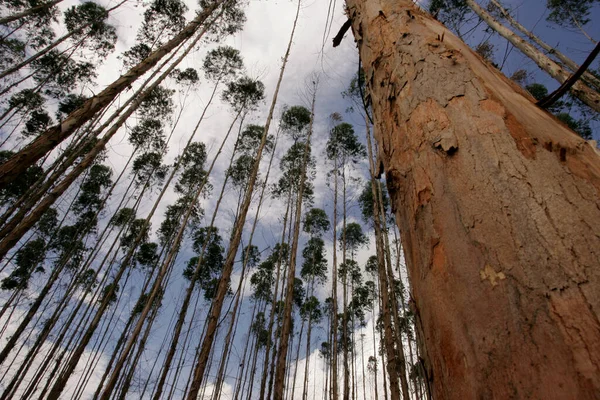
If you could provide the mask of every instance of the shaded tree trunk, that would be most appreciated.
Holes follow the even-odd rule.
[[[372,2],[347,0],[348,10],[359,46],[373,106],[376,135],[412,282],[413,304],[426,372],[434,397],[447,399],[482,397],[515,398],[593,398],[600,389],[600,325],[598,321],[600,276],[594,267],[600,258],[600,157],[592,147],[531,102],[530,98],[517,91],[501,73],[488,67],[470,48],[435,20],[418,9],[410,0]]]

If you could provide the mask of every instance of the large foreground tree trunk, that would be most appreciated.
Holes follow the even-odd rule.
[[[594,398],[600,390],[600,207],[600,158],[595,149],[533,103],[496,70],[488,66],[448,30],[415,7],[411,0],[346,0],[371,97],[378,143],[411,277],[415,311],[429,383],[436,398],[451,399],[476,398]]]

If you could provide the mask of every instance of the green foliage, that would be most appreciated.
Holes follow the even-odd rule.
[[[44,132],[52,123],[52,119],[49,114],[45,111],[34,110],[29,114],[29,118],[25,124],[25,128],[22,132],[22,136],[29,137],[37,136]]]
[[[294,280],[293,294],[292,300],[293,298],[293,304],[300,309],[303,306],[306,293],[302,279],[295,277]]]
[[[36,226],[38,230],[38,234],[43,237],[47,238],[47,239],[51,237],[55,230],[58,226],[58,211],[54,208],[49,208],[40,218],[37,223]]]
[[[126,252],[131,248],[138,245],[140,243],[144,243],[148,241],[150,228],[150,223],[146,224],[146,219],[135,219],[130,221],[127,225],[126,231],[123,234],[120,239],[120,247]]]
[[[143,99],[140,105],[136,110],[139,115],[144,119],[165,120],[169,118],[174,109],[174,105],[172,97],[176,90],[168,89],[162,86],[155,86]]]
[[[147,44],[143,43],[137,43],[128,50],[123,53],[123,62],[125,67],[130,68],[138,64],[148,57],[152,51],[151,47]]]
[[[186,86],[190,86],[195,85],[199,82],[199,77],[198,73],[195,69],[190,67],[184,70],[174,69],[171,75],[175,80],[178,85]]]
[[[313,279],[318,283],[324,283],[327,279],[327,261],[324,241],[319,237],[311,237],[302,251],[303,260],[304,259],[301,270],[301,274],[302,278],[308,281]]]
[[[165,213],[165,217],[160,226],[158,232],[161,245],[167,245],[178,231],[181,225],[180,219],[187,212],[191,199],[185,196],[182,196],[177,200],[175,204],[169,205]],[[198,205],[194,205],[191,212],[186,228],[193,231],[199,222],[202,212]]]
[[[455,33],[461,36],[461,29],[463,25],[472,11],[465,2],[464,0],[431,0],[429,7],[430,13]]]
[[[589,16],[591,8],[595,3],[599,3],[599,0],[547,0],[547,8],[551,11],[547,18],[547,20],[562,26],[571,27],[576,27],[577,24],[584,25],[590,22]]]
[[[585,140],[590,140],[594,137],[589,122],[585,119],[576,119],[569,114],[572,104],[565,101],[558,101],[552,105],[549,110],[554,113],[557,118]],[[538,83],[534,83],[525,87],[528,90],[536,100],[542,100],[548,96],[548,89],[543,85]]]
[[[46,241],[42,238],[37,238],[28,242],[18,250],[15,256],[15,260],[16,268],[5,278],[0,282],[0,288],[4,290],[22,290],[27,289],[31,275],[35,272],[42,272],[44,271],[40,264],[44,261],[46,253]]]
[[[330,136],[326,145],[326,155],[329,160],[338,160],[338,166],[341,166],[350,161],[354,163],[363,158],[366,157],[366,149],[364,145],[359,142],[351,125],[347,123],[340,123],[333,128],[330,132]]]
[[[9,107],[15,109],[20,109],[20,113],[24,115],[29,113],[33,111],[41,111],[44,104],[45,100],[41,94],[33,89],[24,89],[12,95],[8,102]]]
[[[258,107],[259,103],[263,101],[265,96],[264,93],[265,88],[263,82],[244,76],[234,81],[229,82],[226,89],[223,93],[222,96],[223,101],[227,102],[236,112],[245,111],[250,111],[254,110]]]
[[[68,31],[73,34],[72,38],[76,43],[80,43],[92,51],[97,57],[104,58],[110,54],[114,50],[117,39],[116,29],[112,26],[106,23],[108,16],[106,9],[94,2],[90,1],[71,7],[65,11],[64,18],[65,25]]]
[[[257,246],[251,245],[247,246],[243,249],[242,256],[242,263],[246,265],[247,268],[255,268],[260,261],[260,252]]]
[[[106,302],[109,306],[113,304],[117,301],[117,296],[120,289],[119,285],[116,283],[112,283],[107,285],[103,288],[100,296],[98,299],[98,303],[102,304]]]
[[[209,51],[203,62],[203,70],[208,80],[216,81],[226,80],[235,78],[244,67],[240,51],[230,46],[220,46]]]
[[[184,277],[189,280],[194,280],[199,288],[203,290],[205,299],[210,300],[214,298],[220,279],[224,263],[224,249],[222,245],[222,238],[218,232],[218,228],[214,227],[202,227],[194,232],[193,237],[193,249],[199,256],[190,259],[183,273]]]
[[[360,285],[362,282],[362,275],[359,266],[357,262],[351,259],[347,259],[339,265],[338,272],[338,278],[347,283],[356,286]]]
[[[215,21],[209,28],[207,34],[207,40],[215,42],[221,42],[226,36],[234,34],[242,29],[246,19],[245,15],[241,7],[243,6],[244,2],[234,1],[236,2],[226,2],[220,6],[224,8],[223,13],[219,19]],[[213,0],[200,0],[199,3],[203,10],[215,1]]]
[[[83,105],[87,99],[87,97],[82,95],[73,94],[69,94],[63,98],[59,103],[58,110],[56,116],[58,120],[62,120],[71,113]]]
[[[303,226],[303,230],[307,233],[313,237],[322,237],[323,234],[329,231],[330,227],[330,222],[328,217],[325,211],[321,209],[317,208],[312,208],[304,215]]]
[[[353,258],[355,252],[361,247],[367,245],[369,241],[367,237],[363,232],[361,225],[355,222],[351,223],[348,223],[345,228],[340,234],[339,237],[340,246],[342,246],[345,238],[346,247],[350,250]]]
[[[366,181],[362,191],[358,199],[358,201],[361,211],[364,222],[373,221],[374,217],[374,204],[380,204],[374,202],[372,187],[371,181]],[[384,209],[386,216],[389,209],[389,199],[387,195],[387,191],[385,186],[379,181],[376,183],[381,191]]]
[[[549,93],[548,94],[548,89],[543,85],[538,83],[534,83],[526,86],[526,90],[537,100],[541,100],[547,97]]]
[[[265,347],[270,344],[271,341],[268,329],[266,329],[266,318],[264,312],[260,312],[256,314],[254,321],[252,321],[251,329],[252,333],[256,336],[256,345],[259,349]]]
[[[80,274],[77,279],[77,285],[85,292],[90,292],[98,286],[98,281],[96,275],[96,271],[90,268]]]
[[[135,182],[136,186],[144,185],[148,185],[151,187],[155,185],[160,185],[164,180],[168,171],[168,167],[162,164],[162,157],[163,153],[153,152],[148,152],[140,155],[133,160],[132,171],[135,176],[136,181]]]
[[[75,90],[78,84],[91,84],[92,80],[96,78],[95,68],[95,64],[88,62],[80,62],[73,59],[66,53],[54,49],[32,62],[32,66],[34,70],[33,78],[36,84],[44,86],[44,92],[48,95],[55,98],[62,98]]]
[[[73,205],[73,210],[75,214],[81,214],[88,211],[94,212],[99,210],[103,202],[103,191],[109,187],[112,183],[111,177],[112,173],[111,169],[107,166],[99,164],[94,164],[89,168],[87,176],[80,185],[80,193]]]
[[[158,245],[153,242],[143,242],[138,248],[134,256],[134,260],[137,266],[142,267],[153,267],[159,260],[158,249]]]
[[[166,145],[164,137],[164,133],[163,124],[160,120],[152,118],[143,119],[130,131],[129,138],[129,142],[133,145],[136,150],[162,152]]]
[[[281,117],[280,126],[283,132],[290,136],[294,142],[305,139],[308,133],[307,129],[311,121],[312,117],[310,110],[302,106],[294,106],[285,109]]]
[[[206,172],[204,169],[204,165],[207,155],[204,143],[200,142],[195,142],[190,144],[180,159],[181,167],[181,174],[175,186],[175,192],[186,195],[194,193],[197,188],[206,180]]]
[[[26,170],[18,179],[11,182],[1,189],[0,190],[0,201],[4,204],[8,204],[19,199],[43,176],[44,170],[40,167],[36,165],[33,165]],[[4,162],[14,155],[14,152],[5,150],[0,150],[0,164]]]
[[[153,0],[144,13],[144,19],[137,37],[139,42],[147,44],[153,49],[157,48],[181,31],[184,27],[186,22],[184,15],[188,9],[184,2],[180,0]]]
[[[268,302],[270,302],[272,298],[272,289],[275,277],[274,274],[276,266],[280,263],[283,264],[287,262],[289,252],[289,248],[287,244],[282,245],[277,243],[270,255],[261,263],[251,277],[250,282],[253,289],[253,298],[257,301],[262,300]]]
[[[238,142],[236,151],[240,153],[254,156],[259,148],[264,132],[264,127],[257,125],[247,125],[241,133]],[[273,147],[273,139],[271,135],[269,135],[266,140],[264,152],[268,152],[272,151]]]
[[[556,117],[581,137],[586,140],[590,140],[593,139],[592,130],[590,126],[588,121],[582,120],[577,120],[573,118],[570,114],[563,112],[556,114]]]
[[[300,310],[300,314],[303,320],[307,320],[310,318],[312,324],[317,324],[321,322],[323,315],[319,300],[315,296],[311,296],[306,299]]]
[[[290,193],[300,193],[301,176],[305,154],[305,151],[308,151],[307,163],[304,176],[303,200],[308,203],[312,203],[314,192],[314,187],[311,181],[313,180],[316,173],[316,160],[310,155],[311,147],[307,149],[304,142],[299,141],[293,144],[282,158],[280,162],[280,168],[283,173],[279,180],[272,188],[273,194],[276,198],[286,197]]]

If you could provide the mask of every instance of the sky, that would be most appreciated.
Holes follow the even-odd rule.
[[[317,74],[319,81],[313,139],[313,154],[317,160],[314,206],[324,208],[331,215],[333,195],[327,184],[326,171],[332,168],[325,163],[323,152],[330,127],[329,116],[336,111],[342,114],[345,121],[352,123],[360,140],[364,142],[364,124],[357,113],[345,112],[352,103],[340,96],[358,70],[358,54],[351,34],[347,34],[340,47],[333,49],[331,39],[345,21],[341,2],[336,3],[328,29],[326,25],[329,3],[323,0],[303,1],[298,26],[275,112],[277,119],[285,106],[302,105],[309,107],[303,94],[305,83]],[[239,49],[243,55],[246,73],[261,80],[266,86],[266,100],[256,113],[249,116],[245,123],[264,124],[278,76],[282,58],[288,42],[297,2],[284,0],[250,0],[246,9],[247,22],[242,32],[226,39],[223,43]],[[515,10],[518,20],[551,44],[556,46],[580,63],[594,45],[577,32],[568,32],[546,21],[545,0],[505,0],[504,4]],[[117,27],[118,39],[116,49],[100,68],[95,86],[81,89],[88,95],[97,93],[124,72],[120,58],[121,54],[135,44],[135,34],[142,21],[143,3],[129,2],[111,15],[110,22]],[[158,356],[158,349],[170,328],[186,284],[180,272],[192,254],[187,241],[177,259],[161,311],[142,359],[136,382],[140,382]],[[165,162],[172,163],[183,147],[210,95],[211,85],[203,80],[195,91],[190,91],[186,98],[182,92],[176,94],[175,103],[185,105],[169,146]],[[218,102],[211,106],[196,138],[206,143],[210,160],[215,153],[232,119],[232,113],[225,104]],[[279,236],[284,212],[281,202],[268,198],[259,217],[259,227],[253,242],[266,255]],[[251,316],[250,288],[246,284],[242,311],[222,398],[231,398],[237,365],[249,361],[241,359]],[[310,362],[310,387],[318,400],[324,383],[323,360],[318,355],[318,348],[327,335],[321,326],[313,331]],[[522,68],[530,72],[530,82],[540,82],[553,89],[557,84],[517,51],[509,49],[502,71],[509,75]],[[123,128],[109,143],[106,164],[113,168],[113,179],[124,166],[132,149],[126,140],[127,130]],[[124,326],[130,308],[134,305],[141,286],[142,274],[134,271],[129,291],[122,293],[123,312],[110,323],[117,327]],[[236,206],[235,196],[230,191],[217,221],[222,237],[227,238],[230,232]],[[467,42],[474,47],[489,38],[499,52],[495,62],[501,61],[507,44],[504,40],[479,28],[466,36]],[[104,350],[86,353],[98,357],[99,364],[82,398],[92,395],[118,332]],[[233,147],[233,140],[229,140],[216,165],[211,182],[216,194]],[[200,68],[204,55],[217,44],[203,44],[182,62],[179,68]],[[368,315],[367,326],[356,333],[357,337],[364,334],[365,360],[373,353],[372,315]],[[152,220],[154,231],[159,225],[167,206],[175,201],[176,194],[169,190]],[[295,399],[301,392],[306,354],[302,348],[300,354]],[[369,227],[361,220],[359,208],[354,203],[349,206],[349,221],[360,222],[365,230]],[[370,245],[360,250],[356,258],[362,266],[374,251],[372,239]],[[366,161],[356,165],[355,176],[364,179],[368,176]],[[585,28],[592,37],[600,38],[600,24],[589,23]],[[215,204],[214,196],[202,201],[208,219]],[[330,282],[316,292],[316,296],[322,301],[329,295]],[[34,298],[43,281],[39,279],[26,294],[29,299]],[[238,262],[232,281],[234,289],[241,279]],[[139,210],[138,215],[146,215],[153,201],[147,201]],[[188,0],[188,20],[194,16],[195,2]],[[118,199],[128,182],[124,180],[117,188],[114,198]],[[117,205],[117,199],[109,204],[106,215],[112,215]],[[255,219],[255,204],[248,215],[247,226]],[[599,20],[600,10],[596,6],[590,19]],[[61,10],[78,2],[72,0],[64,0]],[[332,252],[332,241],[329,237],[326,242],[330,260]],[[216,350],[222,347],[223,332],[217,337]],[[59,209],[65,209],[69,196],[58,203]],[[277,150],[278,158],[285,150],[285,140]],[[357,364],[358,383],[363,377],[358,359]],[[274,182],[280,173],[277,166],[271,174]],[[108,8],[117,1],[98,1]],[[597,123],[593,123],[596,139],[600,134]],[[359,382],[357,398],[363,398],[362,388]],[[184,366],[184,375],[189,371],[191,359]],[[212,382],[210,378],[205,397],[211,392]],[[25,310],[27,298],[16,312]],[[128,122],[129,129],[136,124],[134,118]],[[202,303],[200,310],[204,312],[209,306]],[[379,381],[381,395],[383,388],[381,374]],[[303,236],[300,243],[300,249],[307,239]],[[372,398],[370,383],[367,398]],[[191,344],[189,355],[193,352],[195,343]],[[175,390],[174,399],[182,394]],[[249,237],[245,233],[244,246]],[[0,303],[7,295],[1,294]],[[69,384],[76,382],[76,376]]]

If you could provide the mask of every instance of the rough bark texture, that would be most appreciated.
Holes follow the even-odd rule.
[[[483,398],[594,398],[600,390],[600,268],[600,157],[592,147],[541,109],[440,24],[416,8],[410,0],[347,0],[348,10],[360,51],[372,102],[377,138],[410,274],[418,328],[424,347],[423,357],[435,399]]]

